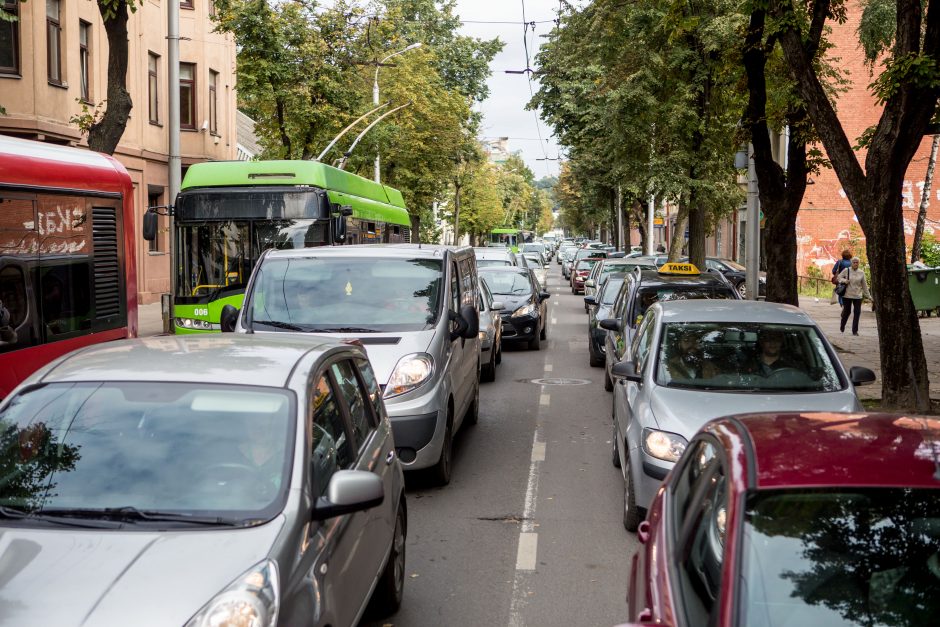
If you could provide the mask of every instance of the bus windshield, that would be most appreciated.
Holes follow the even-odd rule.
[[[438,319],[442,298],[442,261],[434,259],[379,258],[371,256],[363,258],[330,255],[322,257],[268,258],[259,266],[250,295],[251,324],[257,329],[288,330],[311,332],[392,332],[419,331],[432,328]]]

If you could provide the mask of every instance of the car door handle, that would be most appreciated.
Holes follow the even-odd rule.
[[[387,465],[388,465],[392,464],[395,458],[396,454],[394,449],[388,452],[385,460]]]

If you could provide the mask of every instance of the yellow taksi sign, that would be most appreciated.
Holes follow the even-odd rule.
[[[659,274],[699,275],[700,271],[694,264],[688,263],[673,263],[665,263],[659,270]]]

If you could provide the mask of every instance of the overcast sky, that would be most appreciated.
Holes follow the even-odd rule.
[[[524,108],[530,97],[530,86],[525,74],[506,74],[504,70],[523,70],[526,66],[524,39],[528,42],[530,64],[534,68],[539,45],[554,26],[552,21],[556,18],[559,5],[558,0],[524,0],[525,22],[536,22],[534,33],[531,28],[523,33],[523,0],[457,0],[458,14],[464,22],[462,32],[467,35],[487,39],[498,37],[505,43],[503,51],[496,56],[491,65],[492,75],[489,81],[490,97],[480,106],[484,116],[481,133],[484,138],[509,137],[509,151],[520,151],[524,159],[537,178],[558,173],[559,161],[537,159],[559,158],[558,148],[550,129],[540,120],[536,121],[536,113]],[[534,78],[531,85],[534,92],[539,86]],[[476,23],[471,22],[513,22],[508,24]]]

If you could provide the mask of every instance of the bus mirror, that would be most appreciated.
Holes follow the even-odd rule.
[[[220,326],[222,332],[234,332],[239,314],[239,310],[230,304],[226,304],[222,309],[220,313]]]
[[[345,205],[340,207],[340,212],[342,216],[352,216],[353,214],[353,209],[351,206]]]
[[[332,218],[333,243],[338,244],[343,244],[346,240],[346,233],[347,221],[345,215],[342,215]]]
[[[148,241],[154,241],[157,235],[158,219],[156,212],[148,211],[143,216],[142,230],[143,238]]]

